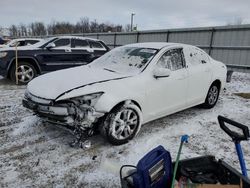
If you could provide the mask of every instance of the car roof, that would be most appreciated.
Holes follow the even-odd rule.
[[[18,41],[31,40],[35,40],[40,41],[44,39],[40,38],[16,38],[18,39],[14,39],[12,40]]]
[[[136,47],[149,48],[158,49],[162,49],[162,48],[171,46],[180,45],[184,46],[184,44],[176,43],[160,42],[147,42],[143,43],[137,43],[125,45],[128,47]]]
[[[59,39],[60,38],[64,38],[77,39],[87,40],[100,41],[100,40],[92,38],[85,37],[79,36],[58,36],[54,37]]]

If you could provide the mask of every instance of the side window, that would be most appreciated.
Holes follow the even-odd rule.
[[[201,63],[204,63],[202,64],[207,63],[209,62],[209,58],[208,54],[202,51],[200,53],[200,59]]]
[[[103,49],[104,48],[102,44],[100,42],[94,41],[89,41],[90,44],[92,48],[96,48]]]
[[[73,43],[73,47],[78,48],[84,48],[89,47],[89,45],[87,41],[86,40],[76,39],[75,39]]]
[[[31,45],[37,43],[39,41],[33,40],[26,40],[26,45]]]
[[[65,46],[70,47],[70,39],[59,39],[54,42],[56,47],[67,47]]]
[[[207,63],[209,60],[209,58],[207,54],[203,51],[197,48],[193,48],[190,52],[189,56],[191,57],[189,57],[190,61],[190,65],[192,65],[193,66]]]
[[[25,46],[25,44],[26,46],[25,41],[19,41],[19,45],[17,46]]]
[[[182,49],[172,49],[163,54],[162,56],[159,60],[157,64],[158,67],[169,69],[173,71],[184,68],[185,66],[184,60],[183,58]]]

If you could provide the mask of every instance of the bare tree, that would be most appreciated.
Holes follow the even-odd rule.
[[[16,26],[15,25],[11,25],[9,29],[10,33],[11,36],[16,37],[17,37],[18,34],[18,30]]]
[[[129,32],[131,29],[131,28],[130,24],[126,24],[124,27],[123,31],[125,32]]]
[[[27,36],[28,35],[27,30],[27,26],[22,23],[21,23],[18,28],[20,30],[21,36]]]
[[[90,32],[94,33],[97,32],[98,32],[98,24],[96,20],[96,19],[90,23]]]
[[[95,19],[94,21],[90,21],[88,17],[82,17],[76,24],[72,24],[68,22],[59,22],[53,21],[49,24],[46,25],[42,22],[33,22],[28,25],[22,24],[21,22],[18,26],[14,25],[13,24],[10,28],[10,35],[14,37],[23,36],[42,36],[46,35],[67,34],[79,33],[100,32],[120,32],[124,30],[122,26],[123,25],[116,25],[108,22],[104,23],[98,23]],[[129,24],[125,27],[127,27],[126,31],[129,31]]]
[[[31,24],[31,28],[33,36],[42,36],[47,34],[46,28],[44,24],[45,23],[39,22],[35,22]]]
[[[98,32],[106,32],[106,26],[103,22],[102,24],[99,24],[98,27]]]
[[[88,17],[84,17],[79,19],[81,20],[78,22],[77,21],[76,27],[77,25],[80,29],[80,32],[83,33],[89,33],[90,31],[90,22]]]
[[[119,25],[115,26],[115,31],[118,32],[122,32],[122,25]]]
[[[47,25],[47,31],[48,35],[54,35],[55,33],[55,27],[56,23],[57,22],[53,21],[51,23]]]
[[[75,33],[75,26],[72,24],[68,22],[53,22],[47,26],[48,34],[52,35],[57,34],[70,34]]]
[[[0,36],[3,35],[3,27],[0,26]]]

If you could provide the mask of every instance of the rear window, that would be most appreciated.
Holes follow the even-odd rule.
[[[189,56],[190,61],[190,65],[194,66],[196,65],[200,65],[200,64],[209,62],[209,57],[205,52],[198,48],[194,47],[190,53]]]
[[[89,47],[89,45],[87,41],[85,40],[75,39],[73,43],[73,47],[77,48],[88,47]]]

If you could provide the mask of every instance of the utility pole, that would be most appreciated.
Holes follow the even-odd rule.
[[[133,18],[135,14],[136,13],[132,13],[131,16],[131,31],[133,31]]]

